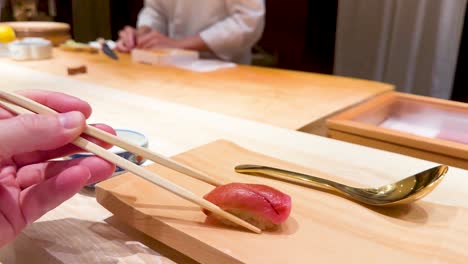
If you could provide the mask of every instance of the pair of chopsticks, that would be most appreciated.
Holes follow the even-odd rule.
[[[175,184],[170,181],[135,164],[81,137],[79,137],[71,143],[125,169],[181,197],[198,205],[207,210],[243,227],[256,233],[261,233],[260,229],[241,219],[223,210],[216,205],[196,195],[192,192],[182,187]],[[223,185],[222,183],[197,170],[186,166],[175,161],[134,144],[123,140],[118,137],[88,125],[84,133],[91,136],[141,156],[186,175],[193,177],[215,186]],[[14,93],[0,91],[0,100],[21,107],[37,114],[58,114],[55,110],[49,108],[30,99]],[[20,111],[10,108],[6,109],[20,115]]]

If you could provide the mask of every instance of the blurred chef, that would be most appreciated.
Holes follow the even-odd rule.
[[[136,29],[128,26],[119,32],[119,39],[117,43],[117,49],[122,52],[128,52],[135,48],[147,49],[168,48],[179,48],[199,51],[202,58],[214,58],[244,64],[251,64],[251,50],[253,46],[260,38],[263,32],[265,24],[265,0],[260,0],[145,0],[144,8],[139,13]]]

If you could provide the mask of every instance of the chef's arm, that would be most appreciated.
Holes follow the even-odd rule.
[[[235,57],[243,53],[247,48],[251,48],[260,38],[263,32],[265,24],[265,4],[264,0],[225,0],[228,10],[230,15],[224,19],[214,24],[201,32],[199,36],[193,37],[196,39],[193,43],[200,41],[220,58],[226,60],[231,60]]]
[[[212,51],[208,46],[204,40],[200,37],[200,35],[190,37],[181,39],[180,38],[177,42],[176,48],[187,49],[199,51]]]
[[[163,9],[164,7],[158,1],[144,0],[144,6],[139,13],[137,23],[137,28],[142,29],[150,28],[159,32],[166,35],[168,34],[167,17],[166,19],[165,13]]]

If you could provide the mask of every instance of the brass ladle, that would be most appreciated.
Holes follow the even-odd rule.
[[[317,177],[299,173],[265,166],[253,165],[240,165],[235,167],[236,172],[250,175],[261,176],[265,176],[285,181],[296,183],[303,185],[322,188],[340,193],[359,202],[375,206],[385,206],[403,204],[409,203],[421,198],[431,192],[441,181],[448,170],[447,165],[442,165],[426,170],[393,183],[376,188],[357,188],[349,186],[329,180]]]

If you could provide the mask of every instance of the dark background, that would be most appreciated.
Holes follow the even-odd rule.
[[[465,14],[464,26],[462,36],[461,44],[460,44],[458,61],[457,66],[453,87],[452,99],[459,101],[468,102],[468,17],[468,10]]]
[[[337,11],[337,0],[319,1],[300,0],[288,1],[266,0],[266,24],[264,34],[258,45],[263,50],[268,54],[276,57],[278,62],[268,65],[286,69],[319,72],[332,74],[333,70],[333,61]],[[111,2],[111,30],[113,39],[118,39],[118,31],[126,25],[135,26],[138,14],[143,4],[143,0],[120,0]],[[59,0],[57,4],[57,15],[55,20],[72,24],[71,0]]]

